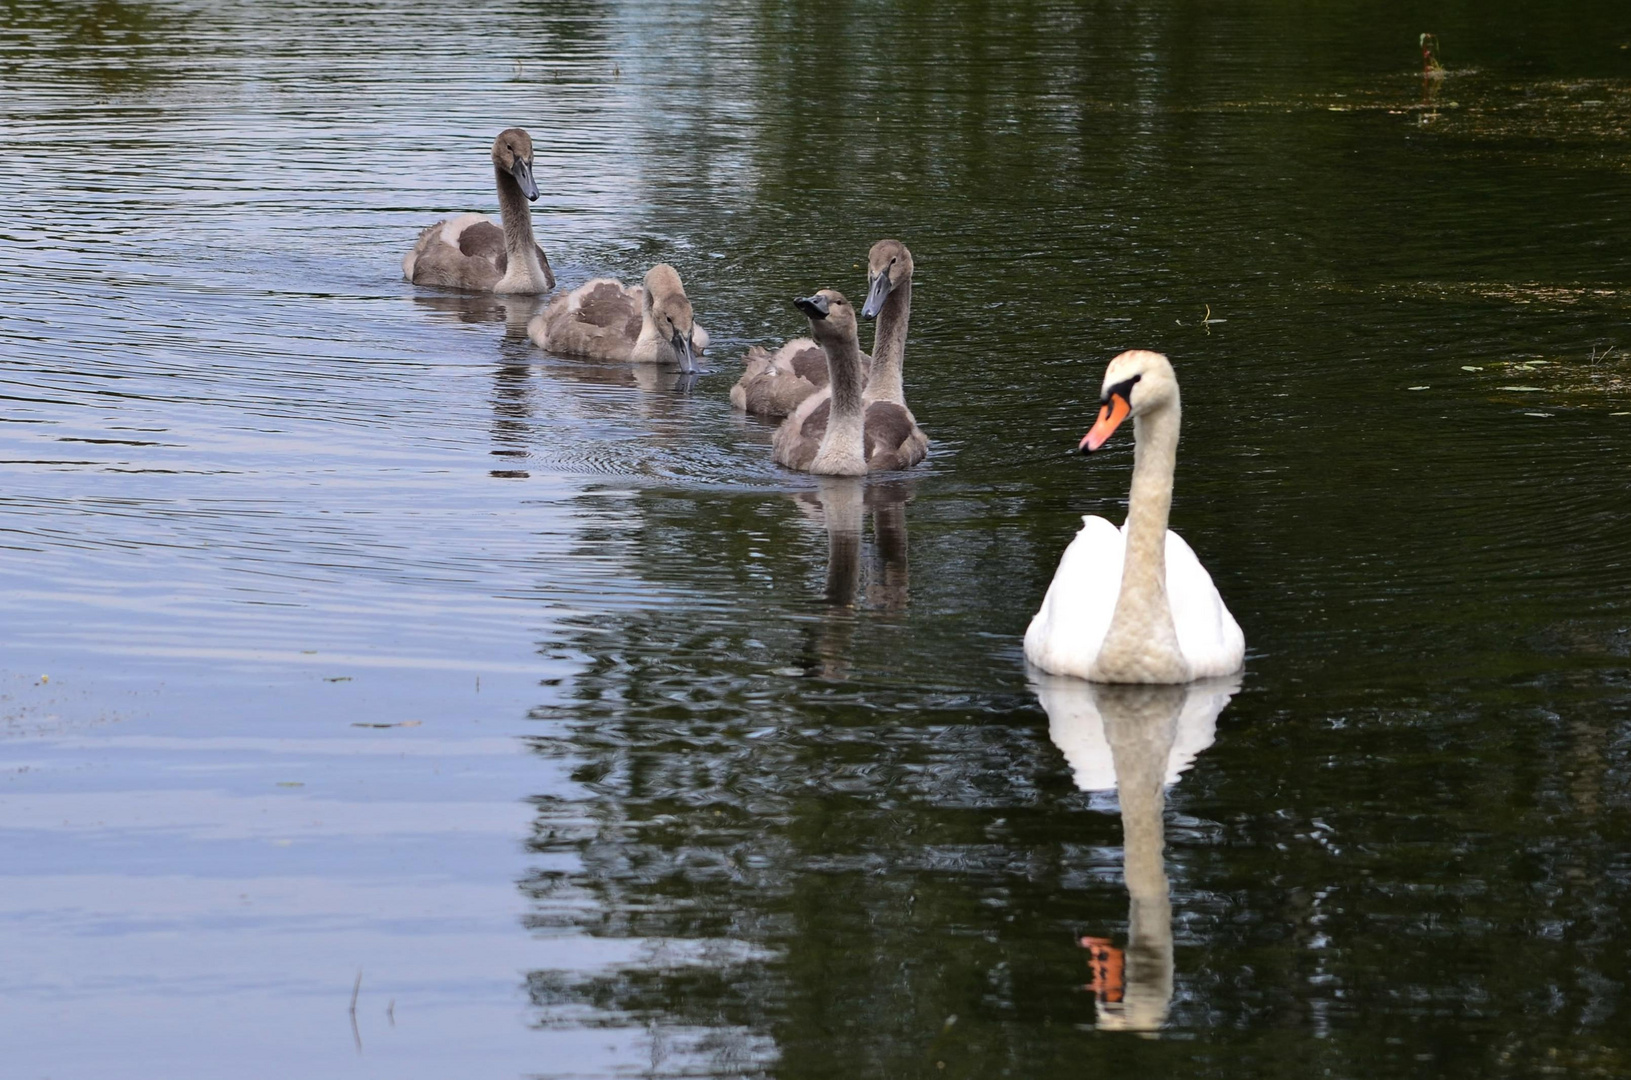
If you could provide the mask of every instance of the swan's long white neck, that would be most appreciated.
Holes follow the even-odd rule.
[[[539,262],[538,248],[532,227],[529,203],[513,175],[495,163],[495,177],[507,258],[507,269],[501,284],[512,290],[519,285],[531,285],[534,292],[546,292],[552,287],[552,279]]]
[[[812,471],[849,474],[860,474],[866,471],[864,441],[865,419],[858,344],[852,333],[833,340],[823,340],[819,342],[828,359],[831,393],[830,410],[826,432],[812,465]]]
[[[1190,681],[1190,669],[1179,645],[1166,587],[1165,548],[1181,415],[1176,386],[1169,401],[1134,419],[1135,459],[1126,527],[1125,555],[1121,587],[1108,632],[1092,669],[1095,681],[1123,683],[1178,683]]]
[[[904,405],[902,370],[911,307],[911,278],[907,275],[900,283],[892,287],[878,315],[873,353],[873,363],[864,394],[864,402],[884,401]]]

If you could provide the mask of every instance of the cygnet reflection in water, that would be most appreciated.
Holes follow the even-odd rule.
[[[909,603],[909,579],[905,505],[911,495],[905,483],[869,484],[857,477],[821,477],[815,490],[795,495],[798,506],[811,520],[819,520],[828,535],[828,556],[824,595],[829,608],[816,625],[804,666],[807,673],[839,681],[847,677],[850,668],[857,599],[862,592],[863,565],[866,581],[864,592],[866,607],[886,611],[900,611]],[[871,510],[873,521],[873,543],[868,552],[863,535],[866,512]]]
[[[1031,670],[1033,687],[1049,719],[1049,737],[1064,754],[1081,791],[1117,790],[1123,828],[1125,879],[1130,898],[1128,943],[1124,955],[1105,938],[1083,937],[1081,944],[1089,950],[1098,1026],[1107,1030],[1156,1031],[1164,1024],[1173,994],[1173,941],[1169,884],[1164,867],[1164,792],[1214,739],[1217,717],[1240,687],[1238,675],[1182,685],[1101,684]]]
[[[488,293],[443,293],[439,294],[417,294],[412,298],[415,305],[431,313],[433,317],[468,324],[503,323],[507,340],[526,340],[528,322],[544,308],[546,298],[529,295],[504,295]]]
[[[696,386],[697,373],[652,365],[637,365],[576,362],[569,365],[564,363],[549,368],[550,375],[567,382],[614,387],[632,387],[648,393],[679,391],[689,391]]]
[[[501,479],[527,479],[531,474],[521,467],[530,456],[530,440],[535,404],[535,381],[529,366],[502,362],[494,371],[494,389],[492,401],[493,418],[491,432],[494,445],[489,454],[498,459],[489,471],[490,476]]]

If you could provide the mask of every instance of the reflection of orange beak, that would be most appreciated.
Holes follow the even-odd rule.
[[[1130,413],[1130,406],[1127,400],[1119,394],[1112,394],[1110,400],[1103,405],[1095,423],[1079,444],[1079,449],[1085,453],[1090,453],[1100,448]]]
[[[1092,980],[1086,989],[1095,993],[1102,1002],[1115,1003],[1122,1001],[1124,994],[1124,952],[1111,945],[1110,939],[1088,936],[1080,938],[1080,945],[1089,951],[1089,964]]]

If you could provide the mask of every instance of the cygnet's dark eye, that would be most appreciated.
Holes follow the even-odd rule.
[[[890,261],[891,266],[895,265],[899,257],[892,257]]]

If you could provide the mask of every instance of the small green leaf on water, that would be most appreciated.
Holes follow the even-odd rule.
[[[1504,391],[1525,392],[1543,392],[1543,388],[1534,386],[1520,385],[1499,387],[1499,389]]]
[[[1408,390],[1413,391],[1420,391],[1430,389],[1430,386],[1426,385],[1419,385],[1407,387]]]
[[[1477,366],[1463,365],[1461,369],[1470,372],[1478,372],[1483,370],[1483,367]]]

